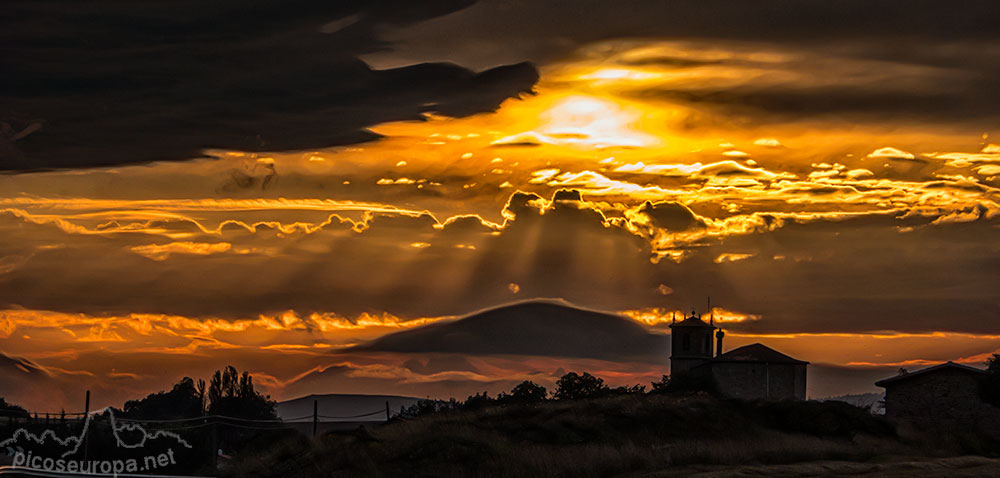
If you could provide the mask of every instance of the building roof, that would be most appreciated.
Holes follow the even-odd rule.
[[[675,327],[679,326],[688,327],[698,327],[715,328],[714,326],[702,320],[700,316],[696,316],[692,315],[678,322],[672,323],[669,327]]]
[[[902,374],[875,382],[875,386],[884,387],[888,384],[895,383],[919,376],[946,370],[955,370],[978,375],[988,373],[984,370],[948,361],[945,363],[929,367],[913,372]]]
[[[714,358],[712,362],[745,362],[768,363],[797,364],[808,364],[808,362],[795,359],[791,357],[759,343],[755,343],[731,350]]]

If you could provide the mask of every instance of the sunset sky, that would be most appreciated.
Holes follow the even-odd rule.
[[[249,370],[272,397],[287,399],[311,393],[392,393],[443,398],[504,390],[526,378],[549,386],[565,370],[589,371],[617,384],[648,382],[667,372],[668,348],[657,358],[523,355],[492,346],[489,353],[391,352],[352,348],[379,337],[514,302],[542,298],[626,316],[655,333],[666,333],[672,314],[704,309],[709,295],[729,348],[758,341],[810,363],[810,397],[874,391],[873,381],[897,370],[952,360],[979,367],[1000,345],[1000,16],[994,2],[860,1],[631,2],[491,0],[471,2],[234,2],[15,2],[4,5],[0,40],[4,69],[0,101],[0,395],[31,409],[79,409],[84,389],[92,389],[97,405],[113,405],[230,364]]]

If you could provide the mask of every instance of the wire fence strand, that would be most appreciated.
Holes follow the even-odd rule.
[[[338,420],[370,417],[386,413],[385,408],[369,412],[353,415],[308,415],[285,419],[280,418],[272,419],[252,419],[215,414],[202,416],[171,419],[151,419],[120,417],[115,417],[116,421],[123,422],[153,425],[162,424],[178,424],[181,426],[171,426],[171,429],[197,428],[216,423],[233,426],[237,423],[258,424],[272,424],[279,425],[283,424],[308,423],[315,419],[334,419]],[[42,412],[25,412],[20,410],[6,409],[0,409],[0,413],[7,411],[16,412],[23,416],[11,418],[21,418],[29,420],[36,420],[41,421]],[[65,416],[82,417],[74,420],[82,420],[84,416],[89,414],[81,413],[64,413]],[[206,423],[185,426],[184,424],[201,421]],[[103,411],[91,411],[89,415],[99,415]],[[59,417],[52,418],[50,414],[49,419],[59,420]],[[268,429],[272,428],[262,427]]]

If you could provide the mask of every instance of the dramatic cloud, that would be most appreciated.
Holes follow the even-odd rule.
[[[573,3],[484,0],[454,13],[385,33],[395,48],[365,56],[376,65],[395,65],[430,60],[482,66],[526,58],[547,65],[575,54],[578,60],[600,65],[604,71],[587,75],[588,80],[631,80],[635,97],[658,97],[740,116],[741,121],[782,121],[809,118],[920,121],[995,119],[1000,98],[991,81],[1000,74],[994,23],[999,17],[990,1],[972,1],[959,8],[931,1],[839,2],[812,0],[797,2],[749,1],[734,5],[723,1],[631,2],[628,9],[594,0]],[[651,37],[663,40],[659,45],[641,45]],[[444,41],[455,42],[451,48],[440,48]],[[556,25],[544,19],[560,18]],[[566,15],[567,10],[586,14]]]
[[[13,383],[1,395],[62,407],[87,387],[106,405],[168,386],[182,375],[203,377],[228,362],[251,371],[275,397],[346,391],[444,397],[501,390],[528,378],[549,386],[566,370],[591,371],[618,385],[646,382],[666,373],[664,334],[672,316],[712,301],[729,348],[760,341],[813,364],[811,396],[868,391],[883,373],[948,360],[977,365],[1000,347],[1000,241],[1000,148],[997,144],[999,39],[995,3],[774,1],[580,2],[501,1],[363,4],[358,2],[86,3],[15,1],[0,8],[11,27],[0,32],[4,66],[0,107],[0,193],[0,341],[2,374]],[[540,298],[562,300],[585,311],[572,319],[536,304],[496,315],[470,313]]]
[[[452,64],[425,64],[377,71],[358,59],[358,55],[382,50],[384,44],[373,31],[383,27],[399,27],[462,8],[466,3],[443,1],[414,6],[403,2],[358,3],[303,0],[292,2],[217,2],[208,8],[200,2],[52,3],[12,2],[4,5],[4,16],[12,19],[3,34],[5,72],[0,103],[0,170],[75,168],[201,157],[207,147],[259,151],[312,149],[376,139],[367,127],[387,121],[420,118],[426,111],[459,116],[495,109],[503,99],[529,92],[538,77],[533,65],[521,63],[476,73]],[[261,181],[236,171],[226,189],[268,184],[269,175]]]

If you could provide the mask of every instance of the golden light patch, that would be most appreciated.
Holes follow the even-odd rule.
[[[131,251],[157,261],[162,261],[168,259],[171,254],[182,254],[207,255],[227,252],[232,249],[232,244],[226,242],[212,243],[178,242],[163,244],[152,244],[140,246],[134,246],[130,248]]]

